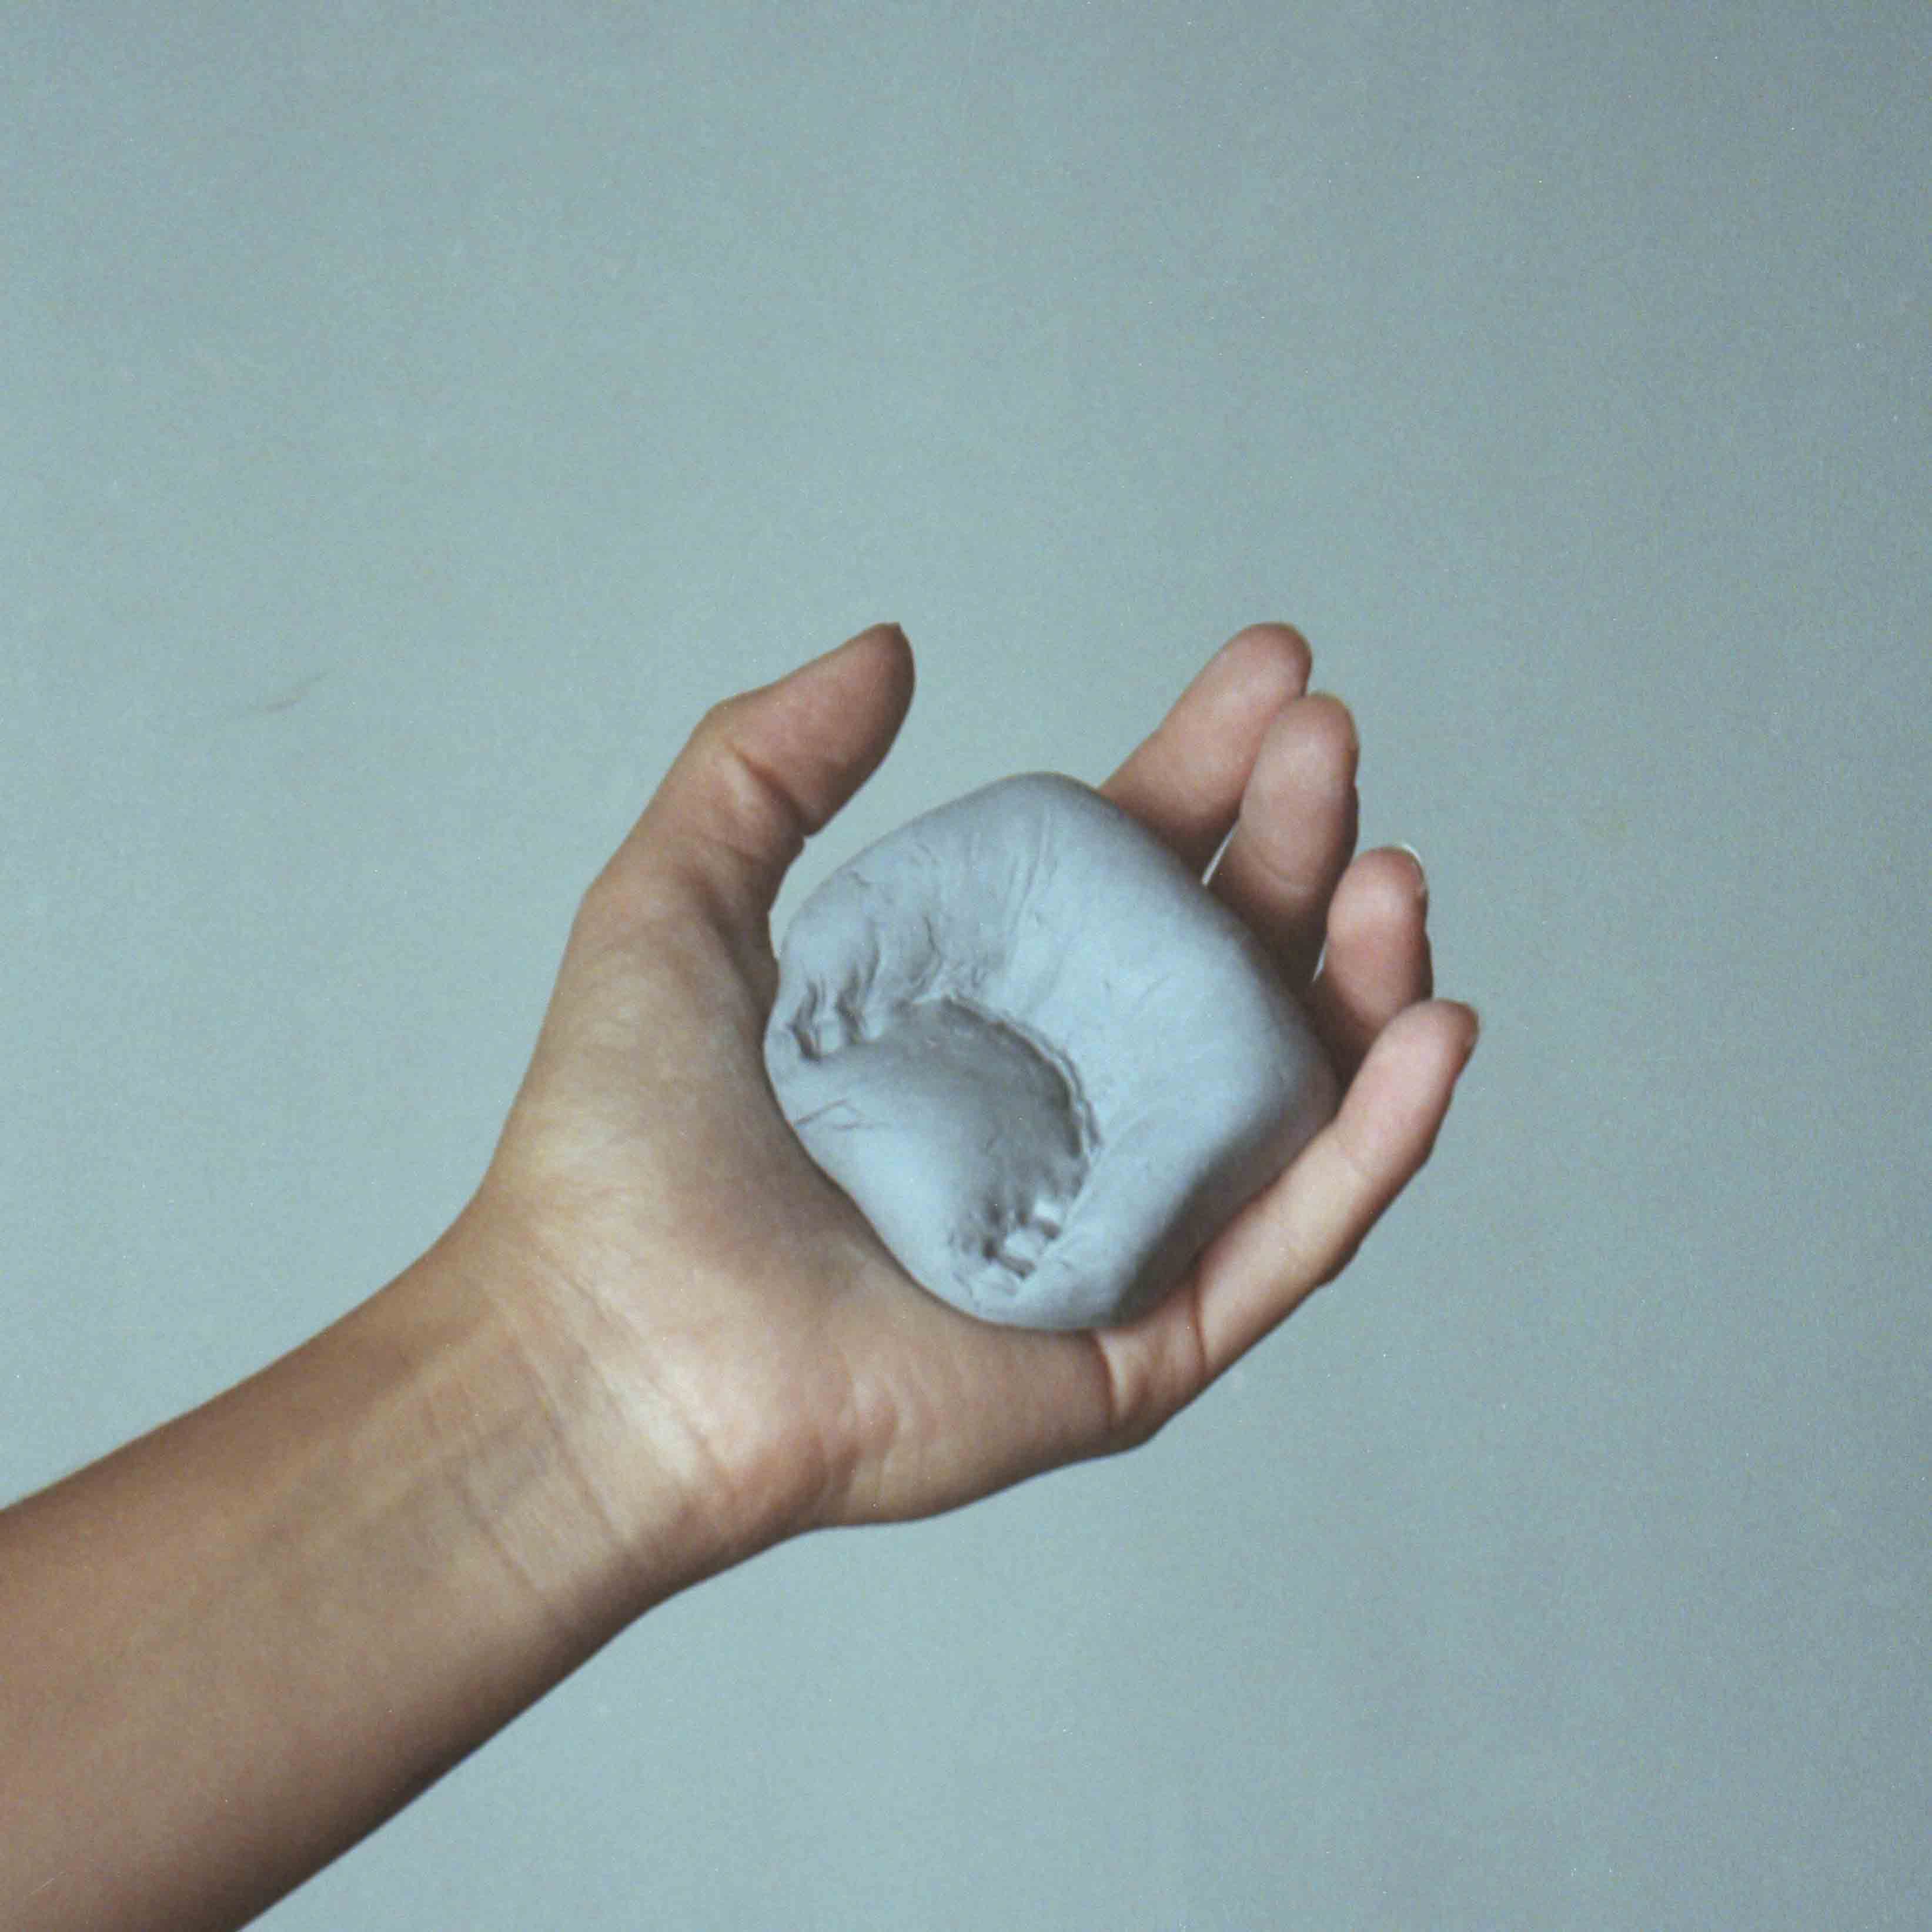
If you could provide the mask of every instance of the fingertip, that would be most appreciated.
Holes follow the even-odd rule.
[[[1396,841],[1393,848],[1405,853],[1412,862],[1414,871],[1414,890],[1415,897],[1426,910],[1429,899],[1429,883],[1426,866],[1420,854],[1413,845],[1405,841]]]
[[[1424,996],[1395,1015],[1383,1030],[1385,1039],[1401,1035],[1401,1042],[1390,1049],[1406,1055],[1412,1052],[1430,1053],[1445,1059],[1459,1070],[1472,1053],[1480,1029],[1480,1019],[1474,1009],[1466,1002]],[[1426,1046],[1408,1044],[1408,1036],[1412,1033],[1428,1041]]]
[[[910,640],[902,626],[895,621],[873,625],[855,635],[828,656],[841,657],[849,652],[859,655],[862,650],[884,656],[886,668],[879,675],[885,684],[889,704],[898,722],[902,722],[912,700],[916,680],[916,662]]]
[[[882,652],[893,662],[896,674],[910,678],[914,668],[912,646],[903,626],[894,620],[872,624],[800,665],[778,681],[814,674],[821,667],[871,652]]]
[[[910,641],[902,625],[896,621],[886,621],[871,626],[856,635],[850,642],[854,644],[873,642],[884,645],[896,656],[910,662],[911,656]]]
[[[1312,670],[1312,652],[1306,640],[1294,626],[1276,621],[1246,626],[1226,641],[1210,661],[1205,674],[1240,692],[1245,702],[1259,702],[1269,714],[1306,692]]]

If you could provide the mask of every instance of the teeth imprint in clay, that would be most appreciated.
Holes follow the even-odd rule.
[[[1091,788],[1060,774],[1034,773],[1003,779],[913,820],[832,873],[798,908],[783,940],[779,988],[764,1046],[779,1105],[810,1156],[853,1199],[908,1274],[948,1304],[989,1321],[1048,1329],[1101,1326],[1131,1318],[1172,1288],[1220,1226],[1278,1173],[1334,1111],[1336,1087],[1326,1058],[1257,940],[1154,836]]]

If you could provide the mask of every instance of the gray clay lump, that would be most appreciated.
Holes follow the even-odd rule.
[[[1096,790],[1060,774],[1030,773],[1001,780],[914,819],[834,872],[802,903],[788,928],[764,1053],[776,1096],[811,1158],[854,1200],[909,1274],[948,1304],[990,1321],[1058,1330],[1128,1320],[1165,1294],[1234,1211],[1272,1180],[1334,1111],[1335,1079],[1305,1019],[1247,928],[1156,838]]]

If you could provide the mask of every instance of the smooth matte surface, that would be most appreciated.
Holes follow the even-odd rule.
[[[1932,1322],[1928,1282],[1932,533],[1932,95],[1923,4],[1378,8],[1348,4],[808,9],[89,4],[5,10],[0,71],[0,1491],[34,1486],[250,1370],[376,1286],[436,1235],[476,1183],[526,1061],[575,901],[707,704],[885,618],[918,647],[920,692],[892,760],[802,860],[779,908],[931,802],[1034,767],[1102,779],[1224,635],[1262,616],[1298,621],[1362,728],[1363,842],[1413,841],[1429,866],[1438,980],[1483,1010],[1485,1034],[1430,1167],[1348,1273],[1147,1448],[917,1528],[808,1539],[668,1605],[266,1924],[274,1932],[1079,1928],[1916,1927],[1927,1916]]]
[[[1165,1294],[1234,1212],[1276,1175],[1334,1110],[1335,1080],[1320,1048],[1254,935],[1158,841],[1092,788],[1060,773],[1005,778],[924,813],[845,863],[807,898],[788,927],[764,1056],[779,1104],[814,1161],[855,1201],[908,1273],[942,1300],[984,1320],[1049,1330],[1095,1327],[1130,1320]]]

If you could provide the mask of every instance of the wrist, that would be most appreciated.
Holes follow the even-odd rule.
[[[576,1634],[584,1655],[658,1602],[730,1560],[692,1474],[638,1427],[635,1408],[584,1322],[570,1319],[539,1269],[478,1216],[469,1212],[368,1306],[409,1359],[408,1381],[435,1439],[434,1454],[460,1511],[493,1547],[501,1569],[539,1600],[553,1625]]]
[[[532,1231],[542,1219],[498,1198],[487,1184],[442,1238],[391,1286],[419,1363],[417,1378],[452,1438],[449,1458],[473,1510],[512,1567],[542,1584],[557,1615],[606,1637],[664,1598],[773,1544],[798,1526],[814,1489],[798,1479],[803,1460],[765,1440],[774,1406],[752,1402],[735,1426],[706,1394],[705,1352],[687,1334],[646,1330],[628,1296],[615,1304],[550,1254]]]

